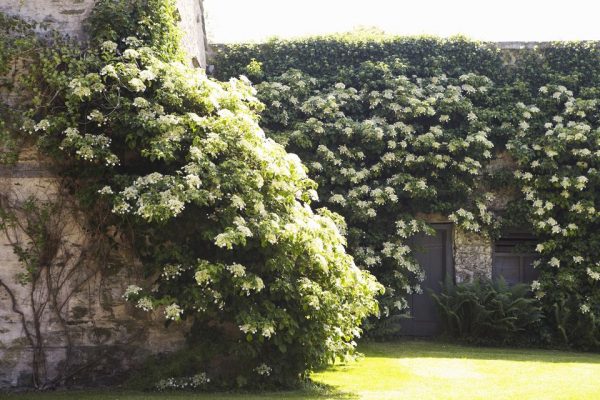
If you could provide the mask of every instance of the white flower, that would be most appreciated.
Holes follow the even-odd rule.
[[[244,266],[236,263],[229,266],[227,268],[232,275],[236,278],[242,277],[246,275],[246,270]]]
[[[115,78],[119,77],[118,76],[117,72],[114,66],[110,64],[105,66],[100,70],[100,75],[103,76],[107,76]]]
[[[136,285],[129,285],[126,289],[123,295],[124,298],[127,299],[131,296],[139,294],[142,290],[142,288]]]
[[[264,376],[269,376],[272,370],[273,369],[266,364],[264,363],[256,367],[254,370],[257,374]]]
[[[179,320],[181,315],[184,311],[175,303],[173,303],[165,308],[165,315],[166,319],[175,321]]]
[[[180,276],[183,269],[181,265],[175,264],[169,264],[163,267],[163,271],[161,275],[163,277],[167,280]]]
[[[141,97],[136,97],[133,102],[133,106],[139,108],[145,108],[149,106],[149,102],[145,99]]]
[[[37,123],[34,127],[34,131],[41,131],[39,130],[46,131],[50,126],[50,124],[48,120],[44,119],[43,119]]]
[[[239,210],[241,210],[245,209],[246,205],[246,204],[243,198],[237,195],[232,195],[231,198],[231,202],[232,206]]]
[[[577,189],[582,190],[584,189],[588,182],[589,181],[587,177],[583,176],[580,176],[576,178],[577,184],[575,185]]]
[[[192,189],[197,189],[201,187],[202,182],[198,175],[193,174],[189,174],[185,176],[185,180],[188,187]]]
[[[536,252],[542,253],[544,250],[544,245],[542,244],[537,244],[536,249],[535,247]]]
[[[256,327],[249,324],[239,325],[240,332],[241,331],[246,334],[255,334],[257,331]]]
[[[580,307],[580,311],[582,314],[586,314],[590,312],[590,306],[587,304],[582,304]]]
[[[201,285],[203,284],[211,281],[211,277],[209,271],[204,269],[201,269],[196,272],[194,276],[195,279],[198,284]]]
[[[275,334],[275,330],[273,326],[271,325],[266,325],[264,326],[263,327],[261,333],[262,336],[266,338],[271,338],[272,335]]]
[[[329,202],[335,204],[339,204],[343,207],[346,203],[346,199],[343,195],[339,194],[334,194],[336,195],[331,196],[329,200]]]
[[[154,306],[151,299],[147,297],[142,297],[144,298],[139,299],[137,303],[136,302],[136,307],[143,310],[144,311],[152,311]]]
[[[531,285],[531,287],[532,291],[536,291],[540,289],[541,287],[540,281],[534,280]]]
[[[100,111],[96,109],[93,109],[87,117],[88,120],[92,121],[97,122],[98,126],[101,127],[105,120],[105,118],[104,114]]]
[[[131,87],[133,91],[138,92],[143,92],[146,88],[146,87],[141,79],[137,78],[132,78],[129,82],[129,86]]]
[[[101,44],[101,50],[107,52],[112,53],[116,51],[118,46],[117,43],[110,41],[106,41]]]
[[[123,53],[123,58],[128,59],[134,59],[139,58],[140,55],[138,51],[134,49],[126,49]]]
[[[98,190],[98,193],[102,195],[109,195],[113,194],[112,188],[109,186],[104,186],[102,189]]]
[[[69,84],[69,88],[71,89],[73,94],[81,98],[88,97],[91,95],[91,89],[83,84],[80,79],[73,79]]]
[[[573,260],[576,264],[581,264],[579,263],[583,262],[584,258],[581,256],[575,256],[574,255]]]
[[[155,73],[153,71],[149,70],[144,70],[140,72],[139,77],[144,81],[151,81],[155,79],[156,77]]]
[[[600,280],[600,272],[597,272],[588,267],[586,271],[588,276],[593,280],[597,280],[596,281]]]
[[[556,268],[560,267],[560,262],[556,257],[552,257],[548,264],[551,266],[556,267]]]
[[[185,207],[185,203],[176,198],[170,197],[167,201],[167,207],[175,216],[181,213]]]

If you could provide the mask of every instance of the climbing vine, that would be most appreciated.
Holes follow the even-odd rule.
[[[600,152],[600,131],[597,96],[584,91],[576,98],[573,92],[560,85],[540,86],[540,95],[536,103],[541,111],[527,122],[521,124],[522,130],[518,131],[509,145],[519,162],[519,169],[515,171],[522,192],[528,204],[532,221],[539,240],[536,250],[540,255],[536,265],[543,273],[540,280],[536,281],[532,285],[537,297],[553,311],[549,316],[556,325],[564,342],[577,344],[584,347],[598,347],[600,336],[597,319],[600,305],[600,293],[598,283],[600,279],[600,262],[598,228],[599,211],[598,186],[600,182],[598,172]]]
[[[23,22],[2,16],[0,72],[9,77],[25,54],[32,58],[21,80],[32,96],[17,116],[3,105],[0,121],[4,160],[15,160],[19,141],[28,136],[51,158],[70,192],[87,211],[96,207],[110,210],[109,217],[89,224],[128,230],[152,285],[131,285],[124,295],[135,308],[162,313],[167,323],[191,321],[191,346],[218,349],[188,372],[206,382],[232,386],[290,385],[325,363],[352,356],[365,317],[404,314],[407,294],[419,291],[422,274],[407,245],[415,234],[432,232],[425,216],[436,213],[455,222],[459,228],[491,235],[510,224],[527,224],[538,234],[541,278],[531,287],[543,306],[553,337],[584,347],[598,347],[600,309],[596,203],[598,127],[598,45],[577,43],[523,51],[512,65],[496,47],[463,39],[391,38],[374,33],[221,47],[215,61],[219,82],[185,65],[179,41],[177,10],[172,0],[99,1],[88,20],[89,46],[83,49],[54,36],[41,47]],[[519,189],[506,210],[520,210],[519,218],[494,208],[495,196],[506,187]],[[490,168],[496,155],[507,150],[516,164],[507,168]],[[177,376],[173,382],[191,382],[192,376]]]
[[[600,330],[596,321],[600,315],[597,283],[600,257],[596,252],[596,183],[598,78],[599,43],[587,42],[557,44],[516,52],[501,51],[492,44],[474,42],[461,38],[399,38],[364,32],[360,34],[338,35],[285,41],[275,40],[262,44],[236,44],[219,47],[214,61],[218,77],[245,74],[257,83],[258,97],[267,105],[261,122],[269,135],[308,162],[309,174],[318,182],[320,201],[344,216],[348,224],[349,251],[361,266],[372,271],[386,287],[386,294],[380,300],[384,310],[397,315],[404,312],[406,294],[419,290],[420,269],[407,248],[413,235],[429,229],[425,221],[438,214],[455,222],[457,227],[494,236],[511,226],[532,231],[538,236],[540,257],[535,263],[542,276],[531,288],[543,305],[552,339],[584,347],[597,347]],[[512,163],[494,161],[508,156]]]
[[[131,230],[137,253],[152,283],[146,287],[131,285],[124,295],[137,308],[162,314],[167,323],[188,320],[193,327],[190,343],[221,350],[194,366],[196,374],[206,372],[213,385],[296,385],[309,371],[335,360],[352,356],[363,319],[378,312],[375,296],[382,288],[368,272],[360,270],[345,250],[344,220],[327,209],[313,209],[310,205],[317,193],[300,160],[271,139],[267,139],[258,124],[256,112],[262,108],[247,80],[237,78],[224,83],[208,78],[203,71],[186,66],[181,61],[176,32],[177,11],[172,0],[155,1],[100,1],[88,21],[92,46],[84,50],[58,40],[39,53],[40,61],[28,75],[33,98],[22,125],[45,154],[49,155],[82,206],[110,208],[112,215],[100,226]]]
[[[403,74],[407,67],[398,61],[393,64],[366,62],[351,70],[344,71],[340,81],[330,86],[318,86],[318,79],[296,70],[291,70],[271,81],[256,86],[266,106],[262,121],[273,138],[285,144],[308,164],[310,174],[319,184],[321,202],[345,216],[348,224],[349,247],[357,262],[375,274],[386,287],[386,295],[380,299],[383,314],[403,312],[407,307],[405,295],[420,291],[421,269],[412,256],[407,239],[421,232],[429,233],[431,228],[417,213],[439,213],[447,215],[463,229],[478,232],[493,222],[486,205],[486,192],[476,190],[483,167],[492,157],[493,143],[489,140],[490,128],[484,113],[491,82],[488,78],[473,74],[466,74],[454,79],[443,75],[426,78],[409,79]]]
[[[0,232],[17,257],[22,270],[11,280],[0,280],[0,288],[8,294],[12,311],[19,316],[24,334],[32,354],[31,384],[35,389],[44,390],[56,388],[94,367],[98,360],[96,356],[86,360],[78,360],[75,353],[76,331],[69,323],[69,300],[91,281],[98,277],[111,248],[102,232],[88,230],[82,241],[76,244],[71,242],[75,230],[83,228],[71,217],[78,213],[78,207],[63,193],[38,192],[37,197],[29,196],[24,198],[15,192],[0,194]],[[47,344],[49,340],[65,349],[60,368],[51,370]],[[22,298],[24,292],[27,300],[24,305],[18,299]]]
[[[10,134],[19,128],[21,108],[16,106],[16,97],[21,82],[18,73],[24,66],[28,60],[35,57],[38,42],[33,32],[34,26],[17,18],[4,15],[0,13],[0,60],[0,96],[9,100],[12,104],[4,101],[0,102],[0,164],[12,164],[16,162],[19,149],[24,138]]]

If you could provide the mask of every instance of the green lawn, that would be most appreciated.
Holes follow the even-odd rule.
[[[468,347],[419,341],[401,341],[403,342],[368,344],[361,347],[366,357],[355,363],[335,367],[313,375],[315,381],[330,386],[330,390],[314,390],[272,393],[256,395],[242,394],[170,394],[111,392],[82,392],[10,395],[4,397],[15,400],[40,400],[77,399],[86,400],[199,399],[239,400],[244,399],[301,399],[305,400],[344,399],[371,399],[375,400],[394,399],[462,399],[522,399],[600,399],[600,354],[593,354],[539,350],[503,349]]]

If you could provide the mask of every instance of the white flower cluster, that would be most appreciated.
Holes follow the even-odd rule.
[[[136,307],[143,310],[144,311],[148,312],[154,309],[154,304],[150,298],[148,297],[141,297],[136,303]]]
[[[129,285],[126,289],[123,295],[124,298],[128,300],[131,296],[135,296],[139,294],[142,290],[142,288],[136,285]]]
[[[163,267],[163,272],[161,273],[161,277],[168,281],[169,280],[174,279],[180,276],[184,268],[182,265],[178,264],[168,264]]]
[[[155,386],[155,389],[159,391],[174,390],[197,389],[204,388],[210,383],[210,379],[206,373],[203,372],[190,377],[169,378],[160,380]]]
[[[165,318],[169,320],[178,321],[183,313],[183,311],[180,307],[180,306],[175,303],[171,303],[173,304],[166,306],[164,311],[165,317]]]
[[[254,368],[254,370],[258,375],[265,376],[269,376],[272,371],[272,368],[267,365],[268,364],[263,363]]]

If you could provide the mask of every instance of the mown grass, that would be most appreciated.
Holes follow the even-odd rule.
[[[484,348],[420,341],[403,341],[388,343],[373,343],[362,345],[361,350],[366,356],[355,363],[336,366],[314,374],[313,379],[319,386],[296,391],[253,394],[249,393],[155,393],[110,391],[60,392],[40,394],[32,393],[4,395],[7,400],[132,400],[159,399],[163,400],[208,399],[226,400],[259,399],[269,400],[284,399],[318,400],[331,399],[365,399],[374,400],[397,399],[461,399],[517,399],[521,400],[534,399],[600,399],[600,354],[582,353],[559,351],[492,348]]]

